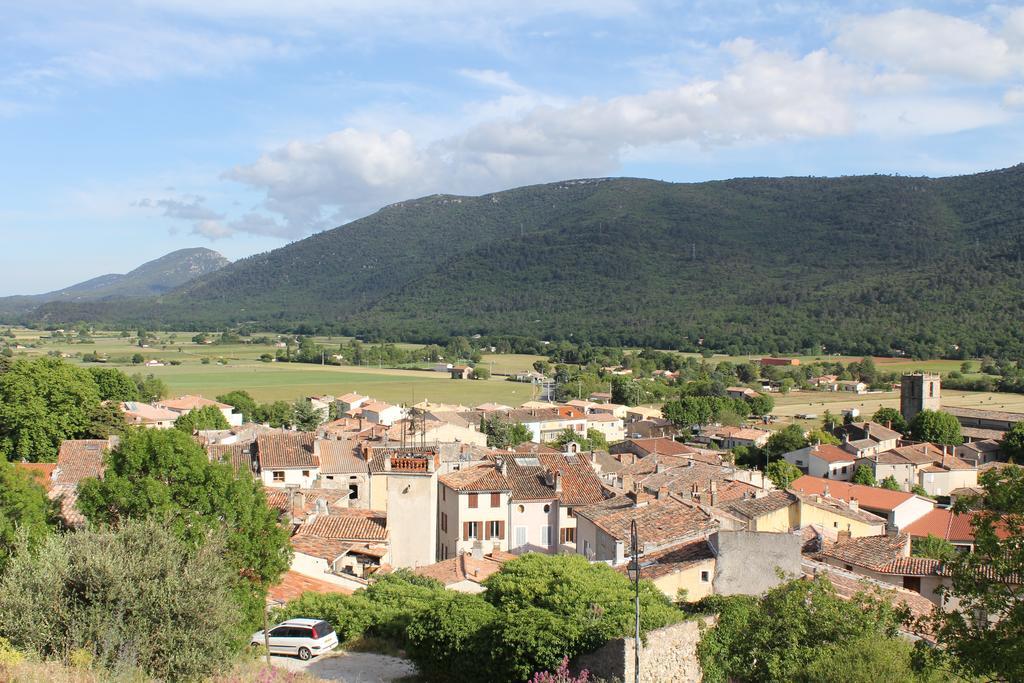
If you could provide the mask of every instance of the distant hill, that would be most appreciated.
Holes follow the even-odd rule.
[[[58,290],[42,294],[5,297],[0,297],[0,312],[23,312],[32,310],[47,302],[72,302],[105,301],[151,297],[168,292],[198,277],[212,273],[231,262],[217,252],[206,248],[190,248],[175,251],[144,264],[126,274],[107,274]]]
[[[881,176],[826,178],[757,178],[689,184],[633,179],[576,180],[522,188],[476,197],[437,195],[391,205],[367,217],[264,254],[243,259],[154,300],[113,304],[49,303],[39,309],[35,319],[51,323],[82,319],[121,323],[209,328],[246,321],[278,329],[304,325],[321,330],[424,341],[476,333],[584,340],[597,344],[644,344],[673,348],[708,347],[735,352],[812,352],[887,353],[898,350],[925,355],[1016,353],[1024,352],[1024,165],[1000,171],[940,179]]]

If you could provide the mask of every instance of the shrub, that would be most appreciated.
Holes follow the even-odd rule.
[[[449,681],[456,683],[472,683],[495,680],[490,664],[488,653],[495,644],[488,638],[489,628],[498,616],[498,611],[479,596],[459,593],[443,593],[429,606],[417,612],[412,616],[407,633],[410,655],[427,679]]]
[[[212,536],[197,548],[185,544],[163,525],[154,521],[127,522],[119,530],[86,530],[47,538],[38,548],[17,553],[0,583],[0,636],[8,638],[17,649],[69,662],[76,650],[86,650],[99,666],[109,670],[140,668],[155,679],[193,680],[218,670],[239,648],[238,617],[231,593],[232,577],[223,560],[224,545],[218,536]],[[87,655],[74,654],[76,660]]]
[[[313,617],[326,620],[335,628],[340,645],[348,644],[362,637],[374,620],[374,607],[362,592],[352,595],[307,592],[273,613],[274,622],[297,617]]]

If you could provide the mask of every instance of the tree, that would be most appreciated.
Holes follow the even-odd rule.
[[[472,373],[472,378],[478,380],[486,380],[490,378],[490,370],[486,366],[478,365],[473,368]]]
[[[893,475],[890,475],[879,481],[877,485],[878,487],[893,491],[900,491],[901,487]]]
[[[236,474],[229,463],[210,462],[205,451],[181,430],[127,430],[118,447],[110,453],[103,479],[85,479],[79,485],[78,507],[90,522],[120,525],[131,519],[155,518],[192,546],[198,546],[211,531],[225,533],[227,561],[239,579],[239,597],[248,609],[257,608],[247,616],[254,620],[259,614],[259,602],[266,591],[261,587],[272,585],[289,566],[290,554],[287,531],[277,524],[277,513],[267,506],[264,491],[259,482],[244,474]]]
[[[824,412],[822,422],[822,428],[827,431],[830,432],[834,431],[839,423],[839,419],[829,410],[827,408]]]
[[[230,429],[230,425],[221,410],[215,406],[209,405],[184,413],[175,420],[174,427],[189,434],[201,430],[223,430]]]
[[[913,417],[909,426],[909,433],[914,440],[949,445],[959,445],[963,443],[960,423],[953,415],[941,411],[923,410]]]
[[[498,615],[496,608],[477,595],[445,592],[437,595],[430,606],[414,615],[408,627],[409,653],[419,669],[431,680],[440,680],[464,683],[493,680],[493,676],[488,670],[489,658],[487,654],[492,644],[489,636],[489,628]],[[469,666],[466,662],[476,662],[476,666]]]
[[[154,402],[166,397],[170,393],[165,383],[160,379],[151,374],[145,377],[138,373],[131,376],[138,389],[140,399],[145,402]]]
[[[115,402],[134,401],[140,400],[139,388],[132,379],[116,368],[103,368],[93,367],[88,370],[96,383],[101,401],[111,401]]]
[[[985,493],[980,496],[958,498],[954,508],[955,513],[973,512],[972,523],[975,541],[975,552],[958,554],[945,564],[945,571],[951,575],[951,586],[943,592],[943,598],[958,600],[957,610],[937,610],[929,620],[939,643],[953,655],[953,663],[970,676],[989,680],[1024,681],[1024,585],[1010,577],[1024,576],[1024,470],[1015,466],[991,469],[980,476],[979,482]]]
[[[765,446],[765,450],[770,459],[779,458],[782,454],[798,450],[807,446],[808,444],[801,426],[797,424],[791,424],[780,430],[775,432],[769,437]]]
[[[805,438],[808,444],[818,444],[839,446],[842,442],[838,438],[831,433],[821,429],[810,430]]]
[[[145,357],[140,353],[134,353],[131,358],[131,362],[136,365],[141,364],[145,362]]]
[[[607,450],[609,445],[605,434],[597,429],[592,428],[587,430],[586,437],[589,450]]]
[[[819,659],[822,649],[834,646],[845,647],[866,638],[881,640],[887,645],[894,641],[905,614],[893,608],[890,602],[862,592],[847,601],[839,597],[828,580],[824,577],[811,580],[794,580],[770,590],[761,598],[742,596],[711,596],[698,603],[698,608],[719,613],[718,626],[706,631],[697,649],[707,683],[723,683],[727,680],[777,682],[821,680],[806,678],[806,669]]]
[[[756,416],[761,416],[770,414],[774,407],[774,399],[770,396],[762,394],[746,400],[750,407],[749,412]]]
[[[876,478],[872,467],[864,462],[856,465],[852,479],[852,483],[861,485],[872,486],[876,486]]]
[[[953,559],[956,556],[957,552],[954,546],[943,538],[928,534],[927,538],[916,538],[912,539],[912,555],[914,556],[941,560],[946,561]]]
[[[882,425],[887,426],[896,431],[903,433],[907,431],[907,423],[900,411],[891,407],[881,407],[872,415],[872,421]]]
[[[271,403],[261,405],[258,412],[259,420],[268,424],[274,428],[290,428],[294,420],[294,405],[284,401],[276,401]]]
[[[780,489],[785,489],[789,487],[791,483],[803,475],[803,472],[796,466],[783,459],[779,459],[770,463],[767,467],[765,473],[768,478]]]
[[[243,390],[236,390],[231,392],[217,396],[217,401],[231,406],[243,415],[243,420],[248,422],[257,420],[258,408],[258,404],[249,393]]]
[[[2,575],[7,561],[14,549],[20,533],[22,542],[35,546],[49,531],[53,515],[53,505],[47,498],[45,489],[27,472],[4,460],[0,460],[0,575]]]
[[[83,438],[92,435],[93,416],[100,402],[99,392],[91,374],[86,370],[69,364],[58,358],[41,357],[33,359],[20,359],[13,362],[8,370],[0,375],[0,457],[13,460],[26,460],[32,462],[53,462],[60,444],[65,439]]]
[[[19,551],[0,582],[0,634],[17,647],[41,658],[67,659],[74,650],[85,649],[99,666],[111,671],[139,668],[151,677],[163,680],[195,680],[223,669],[240,647],[243,634],[231,593],[233,578],[222,557],[223,543],[219,535],[204,536],[198,547],[186,543],[157,521],[131,521],[116,529],[89,529],[63,535],[49,535],[36,549]]]
[[[298,430],[308,432],[315,431],[322,421],[322,414],[314,408],[309,400],[303,398],[295,401],[292,408],[292,423]]]
[[[663,417],[671,421],[678,429],[689,430],[695,425],[704,425],[710,422],[714,414],[714,409],[708,397],[684,396],[684,397],[666,402],[662,408]]]
[[[1001,444],[1001,448],[1003,452],[1012,462],[1020,464],[1024,462],[1024,421],[1020,422],[1016,422],[1005,434]]]
[[[794,680],[798,683],[819,683],[824,680],[846,683],[908,683],[947,680],[933,676],[929,671],[921,672],[915,670],[913,645],[900,638],[882,638],[866,635],[841,645],[825,644],[807,666]]]

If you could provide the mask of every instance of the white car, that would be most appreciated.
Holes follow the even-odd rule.
[[[271,654],[297,655],[301,660],[306,661],[337,647],[338,639],[333,627],[326,621],[307,618],[294,618],[283,622],[271,628],[269,632],[269,644],[262,630],[255,633],[251,638],[250,645],[256,647],[268,644]]]

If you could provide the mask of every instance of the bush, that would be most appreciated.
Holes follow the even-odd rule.
[[[85,657],[79,650],[87,651],[97,665],[111,671],[139,667],[155,679],[194,680],[220,669],[241,646],[237,615],[231,594],[232,576],[223,559],[224,544],[215,534],[196,549],[184,543],[163,525],[154,521],[127,522],[118,530],[88,530],[47,538],[37,549],[20,552],[12,561],[0,584],[0,636],[7,637],[14,646],[43,658],[56,658],[66,662]]]
[[[329,594],[310,592],[304,593],[297,599],[291,601],[286,606],[275,611],[272,618],[275,623],[286,619],[300,617],[312,617],[324,619],[334,627],[340,644],[345,645],[362,637],[374,620],[374,606],[361,591],[353,596],[335,593]]]
[[[478,595],[470,595],[459,593],[443,593],[428,607],[415,613],[408,626],[409,653],[427,679],[466,683],[499,680],[491,670],[489,652],[496,644],[489,637],[490,627],[498,616],[498,611]]]

